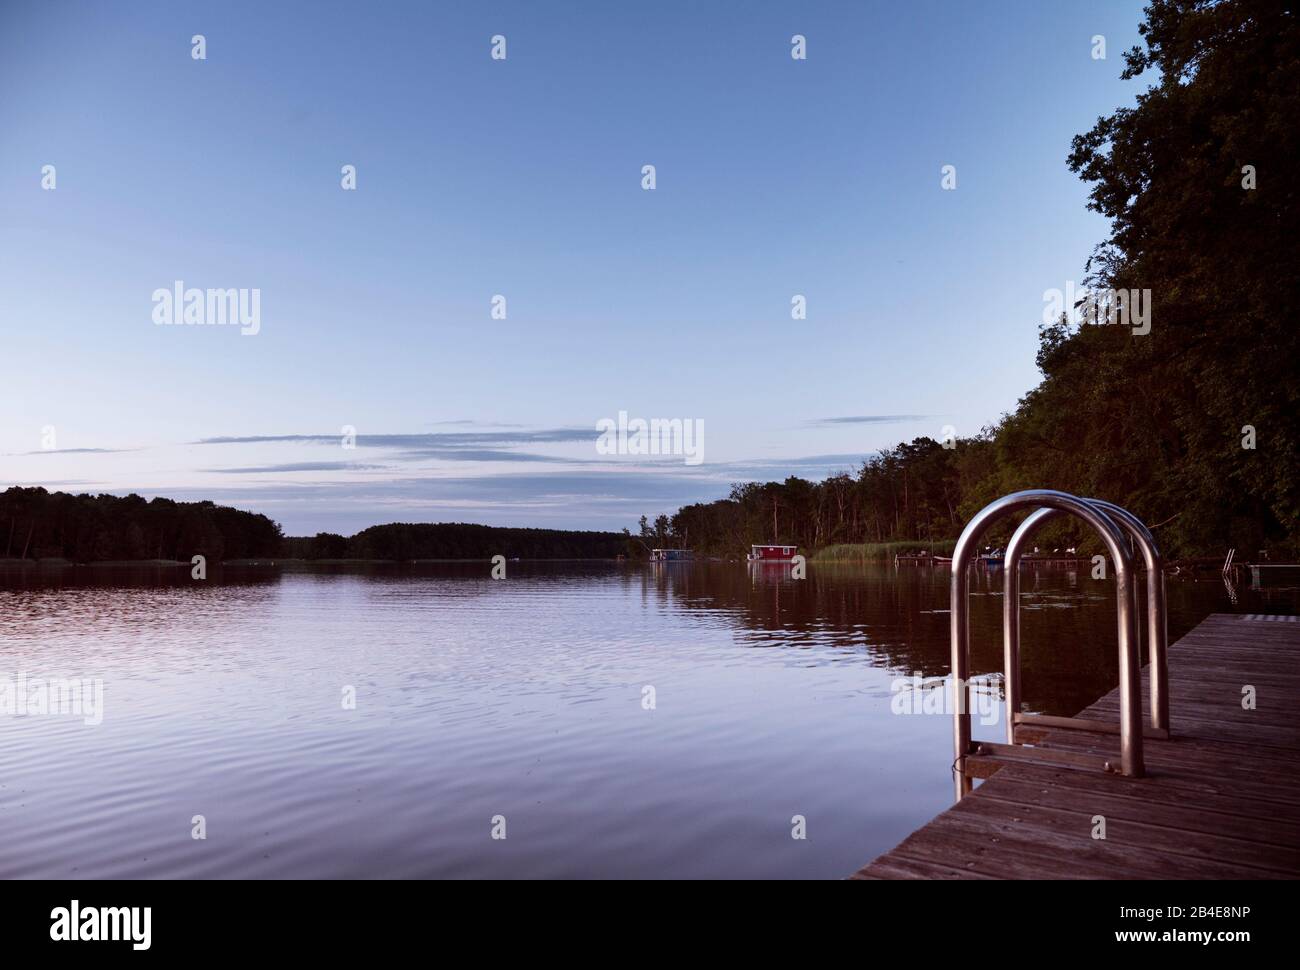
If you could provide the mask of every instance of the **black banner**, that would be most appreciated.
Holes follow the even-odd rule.
[[[82,960],[275,955],[330,957],[400,955],[421,944],[473,942],[475,936],[494,954],[513,947],[554,947],[607,953],[657,951],[689,939],[727,940],[729,949],[760,951],[773,944],[837,944],[864,954],[904,948],[924,960],[946,947],[976,948],[996,943],[1025,958],[1053,954],[1172,946],[1180,954],[1193,947],[1231,960],[1243,947],[1284,945],[1294,937],[1294,925],[1286,925],[1292,887],[1286,883],[1064,882],[861,882],[778,884],[738,883],[563,883],[544,886],[480,882],[214,882],[13,882],[0,885],[4,916],[0,921],[7,958],[21,954],[70,955]]]

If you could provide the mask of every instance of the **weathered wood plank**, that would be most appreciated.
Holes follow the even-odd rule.
[[[978,759],[987,778],[975,791],[857,873],[854,878],[906,879],[975,878],[1294,878],[1300,874],[1300,716],[1300,623],[1219,614],[1210,616],[1170,648],[1171,739],[1144,741],[1148,778],[1132,779],[1100,772],[996,759]],[[1057,728],[1025,727],[1017,735],[1058,751],[1118,757],[1117,736]],[[1078,714],[1082,717],[1118,720],[1118,688]],[[1240,706],[1244,683],[1257,688],[1257,709],[1248,711]],[[1097,815],[1106,819],[1106,839],[1092,838]],[[1143,670],[1144,711],[1147,705],[1147,670]]]
[[[1300,849],[1300,821],[1268,819],[1210,810],[1200,803],[1192,803],[1183,795],[1173,802],[1116,795],[1108,791],[1082,790],[1003,778],[993,790],[985,793],[985,798],[1066,810],[1083,809],[1110,819],[1119,819],[1147,824],[1157,824],[1171,831],[1202,833],[1248,840],[1271,848],[1282,847]]]
[[[1040,826],[1027,826],[1012,821],[973,816],[953,810],[944,813],[899,845],[907,855],[938,864],[1004,878],[1103,878],[1149,879],[1159,877],[1177,879],[1237,879],[1284,878],[1282,874],[1241,866],[1229,861],[1210,859],[1203,860],[1090,838],[1086,832],[1080,837],[1066,836]],[[960,804],[976,804],[979,800],[972,794]]]
[[[1166,809],[1159,813],[1152,811],[1148,819],[1135,819],[1131,810],[1124,814],[1108,813],[1102,799],[1086,796],[1067,806],[1047,806],[1042,799],[1021,802],[1002,784],[980,800],[963,800],[964,813],[987,819],[997,827],[1012,824],[1016,832],[1060,836],[1070,842],[1091,837],[1098,819],[1104,820],[1106,843],[1111,846],[1131,847],[1187,858],[1189,864],[1230,860],[1240,867],[1274,870],[1284,876],[1290,871],[1292,850],[1278,844],[1234,837],[1223,831],[1206,831],[1203,826],[1190,827],[1195,811]]]

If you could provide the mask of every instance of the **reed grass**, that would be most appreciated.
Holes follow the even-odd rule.
[[[928,553],[933,555],[950,556],[955,545],[955,539],[924,542],[918,541],[885,542],[831,545],[818,550],[812,556],[813,562],[859,562],[892,561],[895,555],[902,554]]]

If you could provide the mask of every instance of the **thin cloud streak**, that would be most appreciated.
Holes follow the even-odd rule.
[[[834,426],[868,424],[878,424],[901,423],[924,420],[933,420],[934,415],[903,414],[901,415],[867,415],[828,417],[817,419],[807,422],[807,426]]]
[[[116,454],[134,451],[139,449],[82,448],[81,448],[67,448],[63,449],[40,449],[26,452],[10,453],[9,457],[20,457],[42,455],[73,454]]]
[[[563,443],[595,441],[599,434],[592,428],[562,428],[531,431],[465,432],[447,432],[412,434],[356,434],[355,441],[357,447],[418,448],[447,448],[513,444]],[[344,437],[340,434],[291,434],[285,435],[224,436],[201,439],[191,444],[206,445],[276,443],[301,443],[336,444]]]
[[[300,462],[270,465],[245,467],[199,469],[204,472],[219,474],[254,474],[300,472],[367,470],[386,470],[390,466],[347,462]]]

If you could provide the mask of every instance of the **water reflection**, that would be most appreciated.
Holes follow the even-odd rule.
[[[760,648],[832,648],[820,661],[844,652],[902,673],[917,673],[925,677],[946,676],[950,668],[948,567],[812,564],[805,580],[792,580],[789,565],[743,569],[731,564],[698,563],[691,567],[629,573],[629,581],[636,577],[664,603],[726,616],[737,624],[739,643]],[[1095,580],[1077,569],[1025,568],[1022,572],[1022,665],[1027,705],[1039,713],[1072,715],[1112,688],[1118,679],[1114,580]],[[1168,612],[1171,642],[1211,612],[1294,608],[1296,597],[1293,591],[1273,597],[1271,607],[1258,599],[1234,603],[1213,577],[1170,580]],[[972,674],[985,674],[1002,671],[1001,635],[1004,570],[975,568],[971,582]]]
[[[0,737],[0,824],[8,836],[0,876],[841,876],[896,842],[951,801],[949,718],[898,715],[890,709],[900,675],[936,682],[948,673],[947,568],[815,565],[798,581],[785,568],[703,563],[654,569],[602,563],[510,563],[508,580],[492,581],[487,562],[351,569],[211,568],[207,582],[191,581],[188,569],[0,570],[0,674],[96,676],[106,684],[102,725],[55,717],[6,717]],[[1023,574],[1024,700],[1035,711],[1072,715],[1116,683],[1113,586],[1077,572],[1042,570]],[[973,673],[1000,670],[1001,573],[977,572],[972,585]],[[1203,582],[1169,581],[1170,635],[1175,639],[1208,612],[1232,609],[1216,574]],[[1294,605],[1294,592],[1241,590],[1239,609],[1256,613]],[[509,818],[509,840],[492,842],[488,822],[497,813]],[[790,839],[790,818],[797,813],[808,819],[809,840]],[[208,817],[208,840],[188,838],[195,813]],[[355,688],[355,710],[340,705],[342,688]]]

